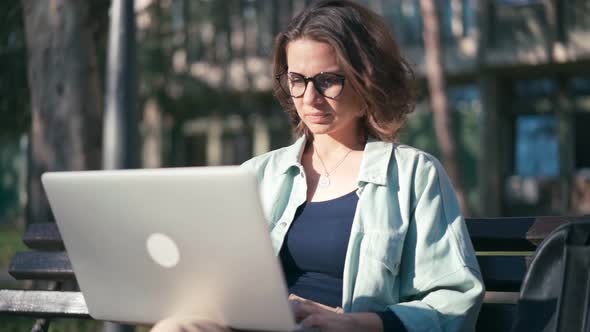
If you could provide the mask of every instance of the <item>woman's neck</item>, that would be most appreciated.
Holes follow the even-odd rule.
[[[343,138],[337,138],[330,135],[326,134],[324,135],[314,135],[313,140],[309,143],[314,145],[310,147],[316,150],[318,154],[325,158],[330,158],[333,156],[340,156],[343,150],[363,150],[365,143],[365,139],[359,135],[350,135]]]

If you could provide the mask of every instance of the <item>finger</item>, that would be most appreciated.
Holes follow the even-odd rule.
[[[305,299],[298,296],[294,294],[290,294],[288,297],[288,301],[291,306],[294,309],[292,310],[297,310],[297,309],[300,305],[302,302],[306,301]]]
[[[317,304],[322,308],[331,312],[340,314],[345,312],[344,311],[341,307],[333,307],[321,304]]]
[[[300,323],[305,328],[314,328],[318,329],[323,332],[332,332],[355,331],[359,331],[358,326],[353,326],[349,318],[343,315],[336,315],[332,313],[328,314],[314,314],[309,316]]]
[[[344,313],[343,309],[339,307],[336,308],[311,301],[308,301],[304,302],[299,302],[300,311],[301,310],[302,310],[309,313],[324,313],[326,312],[339,314]]]
[[[197,332],[230,332],[230,329],[222,326],[214,322],[194,317],[171,317],[161,321],[150,330],[150,332],[163,332],[174,331]]]
[[[325,310],[322,305],[316,302],[301,297],[294,294],[289,294],[289,301],[296,320],[299,321],[306,318],[309,315],[313,313],[319,313]]]
[[[294,315],[296,321],[298,321],[298,322],[303,319],[308,315],[307,312],[301,309],[301,302],[297,301],[290,301],[289,303],[292,311]]]
[[[290,294],[288,298],[292,311],[294,314],[296,321],[299,321],[303,319],[308,315],[307,311],[303,310],[302,306],[306,299],[300,297],[294,294]]]
[[[289,296],[289,300],[296,305],[300,304],[298,303],[303,303],[310,304],[316,307],[337,313],[343,313],[343,312],[342,308],[338,307],[336,308],[316,302],[315,301],[303,298],[295,294],[290,294]]]
[[[308,328],[317,327],[321,328],[321,324],[322,320],[321,315],[316,314],[312,314],[308,316],[301,322],[301,324],[304,328]]]
[[[297,321],[300,321],[305,318],[312,314],[318,314],[324,312],[326,312],[325,309],[320,308],[313,304],[314,303],[302,302],[297,302],[297,304],[293,306],[293,310],[295,317]]]
[[[303,302],[299,302],[299,310],[307,314],[307,315],[315,313],[322,313],[331,312],[331,310],[326,309],[326,307],[322,305],[312,301],[305,301]]]

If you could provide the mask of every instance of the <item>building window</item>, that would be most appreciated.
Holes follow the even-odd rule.
[[[558,122],[554,115],[530,115],[518,117],[516,125],[516,149],[515,153],[516,169],[516,174],[522,177],[559,177],[559,149]]]

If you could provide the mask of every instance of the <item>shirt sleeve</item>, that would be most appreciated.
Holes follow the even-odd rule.
[[[418,165],[413,184],[413,200],[411,217],[404,244],[400,269],[400,303],[389,306],[409,331],[436,331],[445,332],[474,331],[477,318],[483,298],[484,288],[476,257],[453,189],[449,179],[441,165],[433,158],[424,158],[422,165]]]

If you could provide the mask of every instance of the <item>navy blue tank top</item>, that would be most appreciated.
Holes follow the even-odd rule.
[[[342,296],[344,263],[353,220],[358,200],[358,194],[354,191],[341,197],[331,200],[319,202],[306,202],[298,208],[293,222],[287,234],[280,252],[280,258],[289,289],[289,293],[333,307],[341,306]],[[384,332],[396,331],[401,332],[407,332],[405,326],[393,311],[387,310],[375,313],[381,318]]]
[[[341,306],[344,262],[346,254],[352,223],[358,200],[358,194],[354,191],[341,197],[331,200],[319,202],[306,202],[298,208],[293,222],[286,236],[285,241],[280,253],[280,257],[290,293],[333,307]]]

